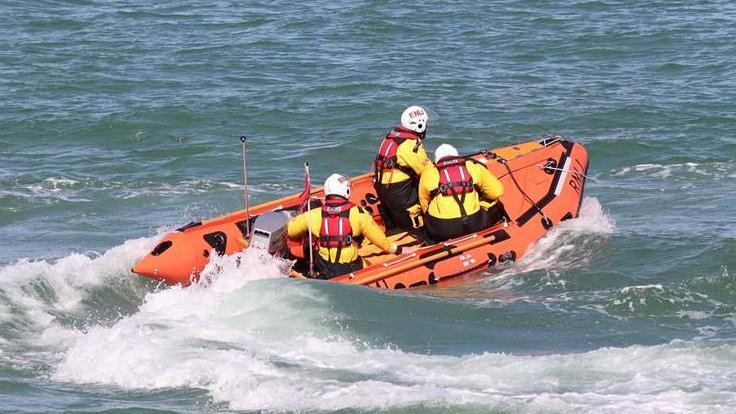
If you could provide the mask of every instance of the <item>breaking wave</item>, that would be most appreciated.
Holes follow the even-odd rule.
[[[736,402],[732,371],[726,368],[736,355],[736,345],[729,342],[677,341],[651,346],[606,347],[574,354],[525,354],[481,352],[450,356],[411,352],[388,343],[364,343],[344,322],[348,304],[331,301],[332,295],[380,301],[383,294],[365,288],[283,278],[284,262],[252,251],[211,261],[201,282],[186,288],[176,286],[162,289],[130,275],[129,267],[156,243],[157,237],[129,241],[102,254],[73,254],[54,262],[22,260],[1,268],[3,304],[0,360],[11,366],[32,365],[54,382],[99,385],[127,390],[190,389],[204,390],[212,404],[234,410],[277,412],[291,411],[415,409],[431,412],[478,410],[592,413],[705,411],[725,414]],[[616,231],[613,222],[595,198],[585,198],[580,218],[559,224],[515,266],[505,271],[517,273],[549,268],[561,270],[586,265],[567,256],[565,245],[587,250]],[[620,303],[610,303],[613,311],[637,305],[638,294],[653,294],[666,300],[666,287],[644,285],[620,289]],[[96,315],[111,306],[119,308],[117,314]],[[30,352],[15,352],[12,343],[22,343]],[[699,317],[696,309],[682,317]]]
[[[517,265],[507,271],[511,274],[541,270],[556,272],[582,266],[597,257],[608,239],[615,229],[614,221],[601,205],[596,197],[584,197],[578,218],[565,221],[553,228],[530,248],[525,256],[519,261]]]
[[[487,353],[447,356],[410,353],[393,347],[367,346],[340,329],[339,315],[322,292],[327,283],[292,281],[281,277],[281,263],[248,251],[241,259],[227,257],[215,264],[218,277],[190,288],[175,288],[149,293],[138,311],[109,326],[98,326],[78,332],[51,376],[55,381],[101,384],[129,389],[190,388],[205,389],[212,400],[231,409],[275,412],[354,409],[368,410],[407,407],[438,409],[479,406],[505,410],[618,413],[636,410],[641,413],[685,411],[698,407],[714,412],[726,412],[736,401],[736,393],[724,368],[736,355],[736,346],[728,343],[697,343],[677,341],[664,345],[605,348],[578,354],[526,355]],[[361,287],[342,287],[344,295]]]

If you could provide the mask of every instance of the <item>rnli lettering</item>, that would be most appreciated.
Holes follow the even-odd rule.
[[[570,181],[569,182],[570,185],[579,195],[583,186],[583,178],[582,174],[577,168],[573,168]]]

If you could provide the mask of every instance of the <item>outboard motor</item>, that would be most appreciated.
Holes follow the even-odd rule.
[[[250,247],[258,248],[266,251],[272,255],[283,256],[287,249],[287,224],[291,217],[290,212],[282,210],[264,213],[257,217],[254,223],[250,243]]]

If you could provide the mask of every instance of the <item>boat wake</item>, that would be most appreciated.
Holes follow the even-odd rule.
[[[420,407],[428,412],[477,407],[492,407],[502,412],[524,410],[614,413],[634,411],[644,413],[688,411],[699,406],[714,412],[726,412],[736,399],[724,368],[736,355],[736,345],[725,343],[701,344],[676,341],[665,345],[603,348],[586,353],[530,356],[499,353],[468,354],[460,356],[427,355],[407,352],[391,347],[372,347],[351,339],[337,328],[335,311],[321,293],[320,284],[280,279],[278,264],[262,263],[258,257],[245,257],[249,270],[259,275],[254,279],[243,277],[242,268],[223,272],[207,288],[195,286],[188,289],[173,288],[149,294],[139,311],[108,327],[100,326],[78,333],[51,376],[52,380],[81,384],[100,384],[127,389],[203,388],[213,403],[235,410],[296,411],[366,410]]]
[[[365,343],[342,320],[362,298],[401,301],[400,293],[378,292],[361,287],[339,286],[318,281],[306,282],[281,277],[284,263],[253,251],[213,260],[201,281],[187,288],[173,287],[162,289],[129,273],[129,266],[156,243],[156,238],[131,240],[96,257],[74,254],[54,262],[22,260],[0,269],[3,285],[0,354],[4,365],[45,377],[49,381],[92,389],[99,387],[127,390],[197,389],[205,392],[201,405],[230,409],[273,412],[389,409],[430,412],[494,410],[501,412],[531,411],[588,413],[708,411],[727,413],[736,402],[731,371],[726,368],[736,356],[736,345],[726,342],[672,342],[660,345],[605,348],[574,354],[518,355],[511,353],[469,353],[462,355],[438,355],[407,351],[386,343]],[[549,266],[560,270],[581,264],[554,250],[590,237],[608,237],[614,226],[595,199],[586,199],[580,219],[565,222],[539,243],[515,270],[527,272]],[[432,328],[432,322],[418,313],[414,321]],[[334,302],[333,295],[353,299]]]
[[[48,361],[48,356],[63,348],[66,339],[90,325],[103,325],[113,323],[124,315],[135,311],[142,298],[151,288],[152,284],[129,276],[130,268],[140,256],[151,249],[159,236],[130,240],[101,254],[94,252],[74,253],[55,261],[20,259],[14,263],[0,267],[0,329],[0,360],[19,369],[30,367],[36,370],[43,370]]]
[[[592,260],[600,258],[599,254],[605,246],[605,242],[609,240],[615,229],[615,224],[613,220],[604,210],[597,198],[593,197],[584,197],[578,218],[562,222],[550,231],[531,247],[525,256],[512,268],[507,270],[507,274],[540,270],[551,272],[558,272],[584,266]]]

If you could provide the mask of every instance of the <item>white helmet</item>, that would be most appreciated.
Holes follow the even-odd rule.
[[[350,192],[350,184],[349,179],[339,174],[332,174],[325,180],[324,185],[324,191],[326,196],[331,195],[336,195],[341,196],[345,198],[349,198]]]
[[[434,159],[435,163],[439,162],[443,158],[452,156],[456,157],[459,156],[457,149],[453,146],[449,144],[443,143],[436,149],[435,153],[435,157]]]
[[[410,106],[405,109],[401,117],[401,125],[405,128],[418,133],[425,133],[428,121],[428,116],[426,111],[421,106]]]

